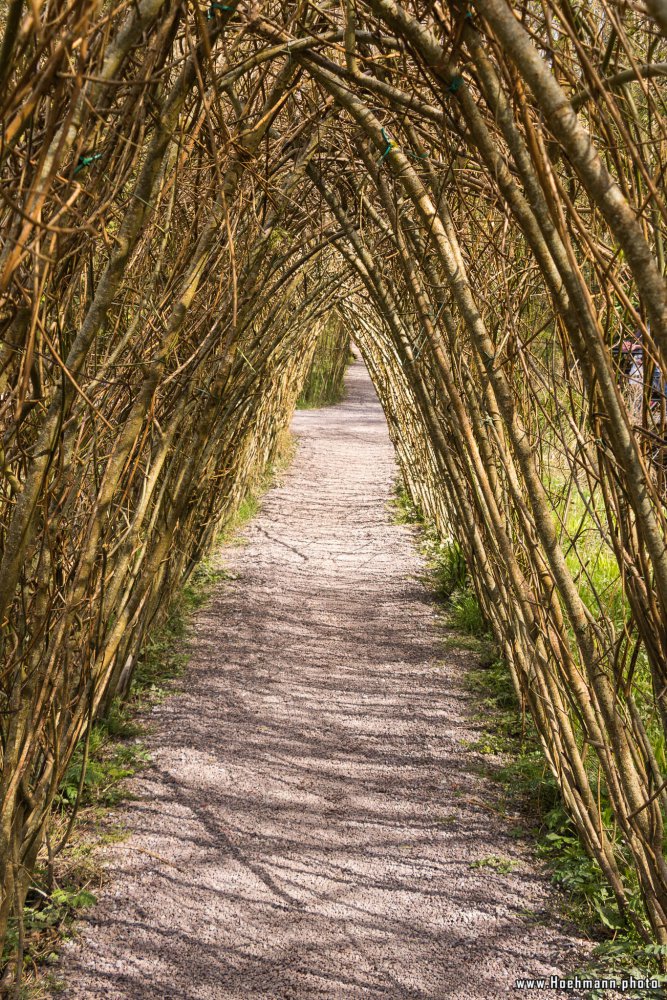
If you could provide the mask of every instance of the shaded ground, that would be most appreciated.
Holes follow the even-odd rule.
[[[112,871],[107,891],[66,951],[61,971],[69,998],[380,998],[496,998],[510,994],[517,975],[549,975],[573,968],[580,945],[552,915],[549,884],[525,845],[512,838],[492,805],[498,794],[492,782],[478,774],[480,757],[460,742],[476,738],[461,678],[468,654],[445,652],[431,597],[418,579],[420,567],[410,528],[393,525],[386,505],[395,469],[384,418],[363,366],[357,361],[348,374],[349,397],[334,409],[298,412],[294,424],[300,443],[294,463],[246,532],[247,545],[224,551],[225,562],[239,578],[224,583],[195,621],[186,690],[154,710],[153,764],[133,785],[139,798],[124,809],[133,837],[110,851]],[[514,860],[518,866],[508,874],[470,865],[492,855]]]

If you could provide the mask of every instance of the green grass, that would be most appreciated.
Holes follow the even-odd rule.
[[[126,796],[122,786],[126,778],[130,777],[149,759],[146,749],[139,741],[133,743],[117,741],[129,737],[131,732],[114,731],[102,720],[93,727],[90,740],[89,760],[83,776],[80,807],[93,806],[113,807]],[[59,788],[54,804],[56,808],[66,811],[75,805],[79,792],[83,766],[83,745],[79,744]],[[139,726],[133,726],[131,731],[138,732]]]
[[[218,536],[217,542],[222,545],[229,544],[237,539],[235,537],[243,526],[255,517],[260,508],[260,497],[261,491],[256,487],[250,489],[242,501],[234,515],[229,521],[225,523]]]
[[[487,641],[490,637],[489,629],[469,579],[465,559],[461,548],[454,538],[441,539],[432,525],[427,524],[420,509],[413,503],[403,485],[398,482],[391,503],[394,513],[394,522],[400,524],[414,524],[420,526],[420,549],[426,560],[429,584],[443,603],[447,613],[448,625],[469,638]]]
[[[449,619],[451,626],[466,635],[481,638],[488,634],[488,627],[475,594],[467,585],[453,591],[449,599]]]
[[[242,543],[239,534],[243,527],[257,515],[261,506],[261,499],[283,470],[291,463],[296,447],[295,440],[289,431],[284,431],[278,442],[274,458],[265,469],[248,484],[245,494],[239,505],[221,527],[216,539],[216,547],[222,547]],[[213,571],[208,562],[204,562],[195,570],[198,575],[214,572],[225,575],[224,571]],[[195,591],[199,588],[195,580]]]
[[[471,869],[482,869],[487,868],[502,874],[508,874],[515,870],[519,866],[517,861],[493,855],[478,860],[470,864]]]
[[[389,504],[393,512],[393,521],[397,524],[415,524],[420,526],[425,532],[425,520],[422,511],[418,506],[414,504],[402,482],[399,479],[394,486],[394,492],[389,501]]]
[[[58,988],[57,981],[46,970],[58,960],[58,949],[62,941],[67,939],[73,920],[83,910],[95,904],[97,900],[95,894],[79,885],[63,885],[46,894],[35,884],[29,890],[22,916],[22,932],[24,951],[23,968],[28,973],[18,991],[14,990],[13,995],[25,1000],[40,1000]],[[4,959],[17,954],[19,943],[18,921],[12,920],[8,928]],[[8,990],[5,995],[12,995]]]

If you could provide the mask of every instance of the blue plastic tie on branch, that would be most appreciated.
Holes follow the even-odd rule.
[[[73,172],[74,176],[93,162],[100,159],[103,154],[101,153],[97,153],[89,156],[81,155]]]
[[[215,15],[216,11],[232,11],[235,9],[234,6],[213,2],[210,6],[207,13],[207,20],[211,20]]]
[[[398,148],[397,143],[390,139],[384,127],[380,129],[382,136],[386,144],[386,148],[377,162],[382,163],[392,150]],[[421,154],[416,153],[406,149],[405,154],[413,158],[422,160],[427,159],[429,154],[425,153]]]
[[[384,128],[381,128],[381,133],[383,138],[387,145],[385,150],[381,156],[378,162],[382,163],[386,157],[387,157],[394,147],[394,143],[390,140]]]
[[[465,81],[463,77],[459,75],[454,76],[448,88],[447,88],[449,93],[456,94]]]
[[[397,143],[390,139],[384,127],[381,127],[381,134],[386,144],[386,148],[380,157],[377,163],[381,164],[390,153],[393,150],[399,148]],[[429,155],[428,153],[419,154],[409,150],[405,150],[406,155],[415,159],[422,160],[428,159]]]

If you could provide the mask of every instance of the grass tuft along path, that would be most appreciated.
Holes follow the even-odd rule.
[[[79,925],[78,940],[66,949],[61,971],[70,998],[198,998],[486,998],[514,995],[514,977],[552,975],[575,967],[579,945],[552,915],[549,885],[525,844],[509,836],[508,825],[493,809],[497,788],[479,773],[482,758],[465,744],[476,737],[462,678],[469,654],[444,651],[435,606],[419,578],[421,567],[410,528],[393,524],[387,504],[396,470],[383,415],[362,363],[349,369],[347,399],[336,407],[297,413],[294,424],[300,444],[293,464],[245,532],[247,544],[223,552],[236,580],[224,582],[195,620],[186,689],[154,710],[153,765],[133,783],[137,799],[124,808],[132,838],[110,850],[111,877],[100,903]]]

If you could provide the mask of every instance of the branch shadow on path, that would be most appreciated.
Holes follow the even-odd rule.
[[[582,944],[555,916],[548,881],[525,843],[510,836],[482,758],[468,745],[477,734],[463,680],[470,654],[445,651],[433,599],[420,581],[412,529],[392,524],[387,504],[395,469],[384,418],[362,364],[352,366],[346,402],[325,411],[304,411],[295,417],[300,446],[292,469],[268,495],[244,545],[225,554],[238,579],[224,583],[195,621],[186,689],[154,710],[153,765],[132,785],[137,796],[123,816],[133,836],[111,852],[111,880],[101,902],[81,924],[79,940],[65,953],[66,997],[179,998],[487,998],[511,995],[516,976],[561,974],[574,963]],[[516,867],[506,872],[472,866],[488,856],[502,856]]]

